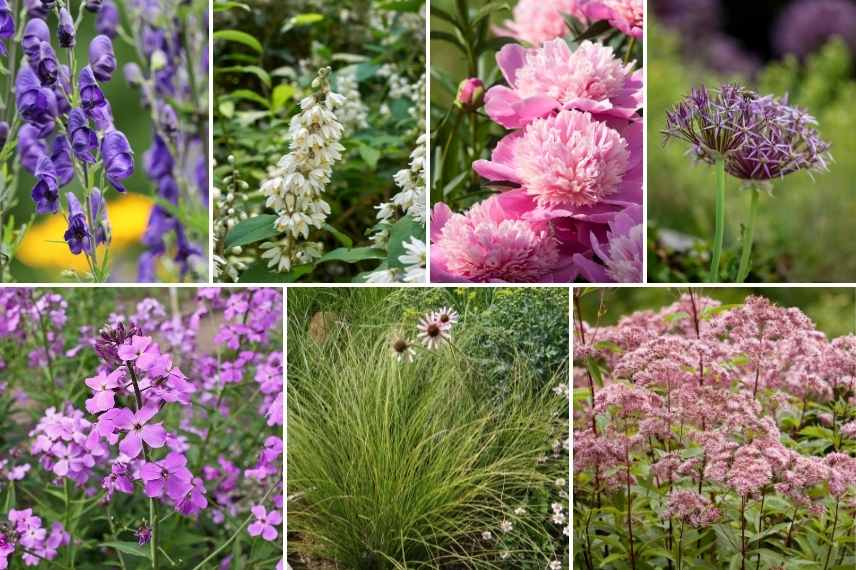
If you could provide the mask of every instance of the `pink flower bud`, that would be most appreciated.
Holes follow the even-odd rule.
[[[483,83],[479,78],[472,77],[463,80],[459,85],[455,103],[456,106],[465,110],[472,111],[481,107],[484,103],[485,88]]]

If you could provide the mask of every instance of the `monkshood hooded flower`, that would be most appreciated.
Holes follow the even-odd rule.
[[[14,17],[15,16],[11,11],[7,0],[0,0],[0,55],[6,55],[7,51],[6,45],[6,41],[14,37],[16,29]]]
[[[36,211],[40,214],[49,214],[56,213],[59,208],[59,189],[56,170],[52,160],[46,156],[42,156],[39,161],[35,170],[35,175],[38,180],[32,191],[32,197],[36,205]]]
[[[71,139],[71,144],[75,157],[79,160],[93,165],[96,161],[95,153],[96,155],[98,148],[98,138],[96,133],[89,126],[89,121],[81,108],[74,108],[69,115],[68,128]]]
[[[39,127],[29,124],[25,124],[19,129],[17,147],[20,162],[26,171],[35,176],[36,169],[41,158],[47,155],[47,144],[41,139]]]
[[[125,135],[117,130],[110,130],[105,134],[101,144],[101,154],[107,179],[114,188],[121,193],[127,191],[121,182],[134,173],[134,154]]]
[[[103,199],[100,189],[94,188],[90,194],[89,199],[89,206],[90,214],[94,227],[96,245],[110,242],[110,225],[107,217],[106,204]]]
[[[111,39],[105,35],[97,35],[90,43],[88,53],[89,63],[96,79],[101,82],[109,82],[116,68],[117,62],[114,53]]]
[[[116,6],[114,2],[110,0],[105,0],[98,12],[96,20],[96,30],[98,34],[105,35],[111,39],[116,37],[119,23],[119,14]]]
[[[24,64],[18,72],[15,83],[17,109],[23,119],[37,127],[41,139],[54,131],[54,121],[57,115],[57,104],[54,92],[50,89],[42,86],[38,76],[29,65]]]
[[[22,40],[22,46],[29,63],[37,61],[41,44],[50,42],[50,31],[46,22],[40,18],[32,18],[27,23],[24,29]]]
[[[511,133],[501,140],[493,151],[491,160],[478,160],[472,165],[479,175],[492,181],[506,181],[519,186],[543,208],[571,210],[600,203],[617,203],[623,206],[636,200],[642,185],[642,122],[611,118],[601,121],[595,120],[591,114],[574,110],[564,110],[556,114],[534,120],[525,127]]]
[[[71,150],[67,138],[63,135],[55,137],[53,145],[51,157],[60,187],[66,186],[74,177],[74,170],[71,155]]]
[[[66,48],[74,47],[75,43],[75,31],[74,22],[70,13],[67,8],[63,7],[60,11],[58,33],[58,41],[60,46]]]
[[[109,130],[113,123],[112,109],[96,79],[94,72],[90,66],[86,66],[79,72],[79,85],[78,85],[81,101],[81,105],[87,117],[95,123],[96,127],[100,130]]]
[[[492,119],[506,128],[519,128],[538,118],[560,109],[576,109],[600,115],[608,115],[627,119],[634,117],[642,105],[643,95],[642,70],[633,71],[633,64],[625,64],[616,58],[611,47],[585,41],[573,52],[563,39],[544,42],[540,48],[527,48],[514,44],[505,45],[497,54],[497,62],[508,84],[495,86],[489,89],[485,97],[485,110]]]
[[[64,235],[64,239],[67,243],[72,254],[77,255],[84,251],[91,252],[91,235],[87,227],[85,215],[79,201],[73,192],[67,193],[68,213],[68,227]]]

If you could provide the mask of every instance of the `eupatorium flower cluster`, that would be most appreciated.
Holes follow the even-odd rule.
[[[344,147],[338,142],[343,134],[343,127],[336,115],[336,110],[344,104],[344,98],[331,90],[328,82],[329,68],[322,68],[313,83],[314,93],[301,100],[299,113],[292,118],[289,129],[289,153],[283,156],[260,189],[266,198],[266,205],[277,212],[276,229],[284,234],[279,240],[262,244],[262,249],[266,250],[262,257],[268,261],[268,266],[287,273],[292,266],[313,261],[321,256],[323,245],[309,240],[311,229],[320,229],[330,213],[330,206],[322,197],[331,177],[333,164],[341,160]]]
[[[556,38],[529,48],[514,44],[503,46],[496,58],[507,84],[491,87],[484,97],[486,113],[497,123],[511,131],[495,146],[490,160],[475,160],[473,170],[503,191],[461,213],[453,213],[443,204],[436,205],[432,214],[432,274],[435,281],[520,282],[569,282],[581,277],[591,281],[641,282],[642,229],[642,71],[620,60],[611,47],[585,40],[573,50],[564,39]],[[608,4],[593,2],[577,6],[582,10]]]

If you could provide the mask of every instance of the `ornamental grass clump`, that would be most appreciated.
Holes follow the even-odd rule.
[[[563,558],[567,468],[567,390],[557,390],[555,385],[567,386],[566,376],[555,377],[550,385],[540,387],[524,365],[509,372],[509,395],[500,402],[492,401],[480,391],[482,366],[467,356],[482,332],[452,307],[439,307],[420,317],[414,315],[398,324],[377,325],[378,309],[370,302],[348,316],[339,315],[323,334],[306,334],[311,311],[301,294],[290,297],[289,364],[289,547],[296,559],[311,557],[354,569],[431,568],[496,568],[528,563],[543,569]],[[535,504],[539,497],[552,497],[555,506],[548,519],[549,500]]]
[[[709,280],[714,283],[720,281],[720,264],[724,238],[725,214],[725,173],[742,181],[750,193],[750,211],[743,238],[737,281],[742,283],[749,274],[754,225],[757,214],[760,190],[772,191],[773,182],[789,174],[803,170],[810,173],[826,171],[833,157],[828,153],[829,145],[820,136],[815,127],[817,120],[801,109],[788,105],[787,97],[762,96],[741,86],[726,84],[711,93],[702,85],[667,113],[667,127],[663,132],[666,142],[674,138],[691,144],[690,154],[699,160],[715,166],[717,177],[716,212],[716,227]]]

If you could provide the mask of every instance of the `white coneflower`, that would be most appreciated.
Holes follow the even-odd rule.
[[[356,75],[353,69],[343,73],[341,72],[337,74],[337,90],[343,96],[344,101],[341,107],[337,112],[337,116],[344,127],[346,133],[352,133],[358,130],[367,128],[369,126],[367,121],[368,113],[367,109],[362,100]]]
[[[289,271],[294,265],[311,262],[321,256],[322,244],[307,241],[312,228],[321,228],[330,212],[330,207],[321,197],[331,179],[333,165],[342,158],[343,147],[339,142],[343,133],[343,127],[333,112],[345,102],[342,96],[330,90],[328,80],[330,67],[320,69],[311,86],[316,92],[300,101],[301,111],[292,118],[289,128],[289,153],[283,156],[260,188],[266,199],[266,205],[277,212],[276,229],[285,235],[281,239],[264,243],[261,247],[266,252],[261,256],[268,261],[268,266],[283,272]]]
[[[560,478],[555,481],[555,486],[559,488],[564,489],[566,485],[566,480],[562,478]]]
[[[413,362],[416,354],[412,343],[405,338],[399,337],[393,340],[391,344],[391,349],[396,359],[400,362]]]
[[[570,526],[568,525],[564,527],[563,532],[564,535],[569,537],[570,535]]]
[[[514,510],[514,514],[517,516],[521,516],[526,514],[526,509],[522,507],[519,507]]]
[[[566,518],[564,513],[554,513],[552,516],[552,522],[557,525],[564,525],[566,522]]]
[[[559,561],[551,561],[548,566],[548,570],[561,570],[562,566],[561,562]]]
[[[564,507],[561,503],[555,502],[551,504],[551,508],[554,514],[555,513],[560,513],[564,512]]]
[[[483,540],[488,541],[492,539],[493,537],[492,533],[489,531],[483,531],[481,535]]]
[[[569,389],[567,384],[562,383],[554,387],[553,391],[556,395],[566,397],[569,395]]]
[[[423,317],[418,323],[417,328],[419,330],[418,337],[425,346],[430,350],[436,349],[443,341],[447,341],[450,337],[449,331],[436,321],[432,313]]]
[[[427,261],[427,251],[425,242],[415,237],[411,237],[411,239],[403,243],[404,247],[407,252],[406,254],[399,256],[399,260],[405,267],[403,281],[407,283],[423,283],[427,281],[427,273],[426,269]]]
[[[513,525],[510,521],[506,520],[502,520],[504,521],[501,521],[499,527],[502,532],[507,533],[511,532],[513,529]]]
[[[434,313],[438,322],[445,327],[450,328],[458,322],[459,318],[458,312],[449,307],[443,307]]]

